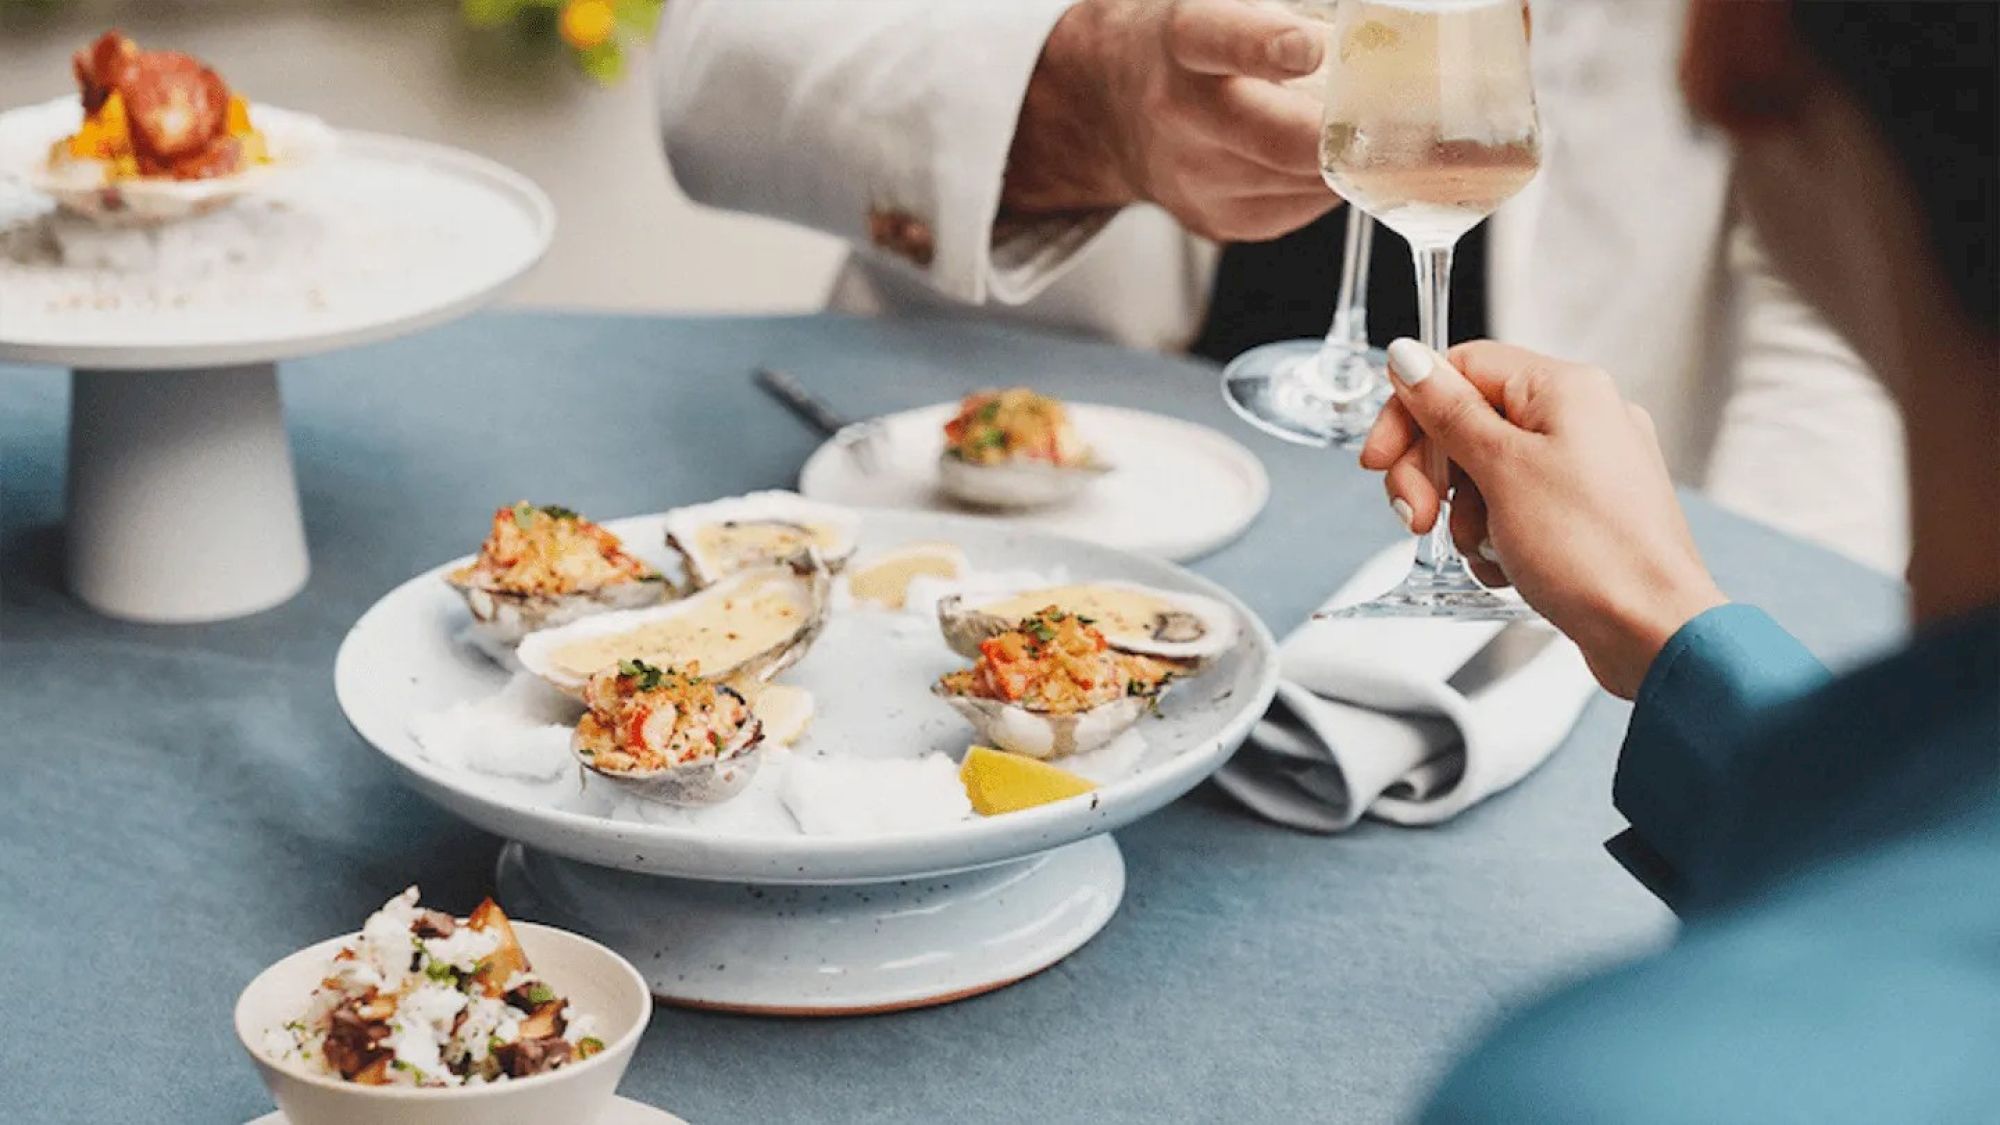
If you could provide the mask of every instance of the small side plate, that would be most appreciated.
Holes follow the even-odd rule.
[[[1113,468],[1075,500],[1051,508],[995,513],[968,512],[938,491],[937,460],[943,446],[943,428],[957,407],[941,404],[884,416],[871,426],[871,467],[837,439],[822,445],[808,460],[800,473],[799,492],[814,499],[866,508],[964,513],[1174,561],[1188,561],[1230,544],[1248,528],[1268,502],[1270,484],[1262,464],[1250,450],[1216,430],[1175,418],[1112,406],[1072,404],[1078,431]]]

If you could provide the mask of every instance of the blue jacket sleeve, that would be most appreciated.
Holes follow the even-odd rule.
[[[1674,909],[1701,897],[1703,873],[1712,859],[1708,851],[1732,805],[1760,717],[1769,709],[1821,686],[1829,677],[1825,668],[1766,614],[1750,606],[1731,604],[1708,611],[1683,626],[1660,652],[1640,687],[1614,782],[1614,802],[1632,828],[1608,844],[1609,851],[1639,880]]]

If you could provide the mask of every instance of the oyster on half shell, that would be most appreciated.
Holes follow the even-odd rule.
[[[1156,705],[1165,692],[1165,686],[1148,696],[1129,696],[1076,713],[1060,714],[1038,710],[1019,704],[954,693],[940,683],[932,690],[968,720],[986,743],[999,749],[1038,759],[1051,759],[1098,750],[1129,729]]]
[[[531,632],[557,627],[597,614],[652,605],[666,598],[669,586],[661,574],[624,550],[616,535],[571,510],[556,506],[535,506],[524,501],[497,509],[488,535],[472,562],[448,573],[444,580],[463,597],[472,617],[472,636],[480,648],[500,659]]]
[[[1015,626],[989,639],[970,668],[948,674],[934,684],[932,691],[968,720],[987,744],[1028,757],[1047,759],[1094,751],[1112,741],[1155,707],[1169,688],[1177,670],[1165,662],[1108,648],[1102,634],[1077,615],[1056,608],[1025,615]]]
[[[830,572],[838,573],[856,549],[859,530],[858,515],[847,509],[810,500],[791,492],[777,490],[752,493],[672,510],[665,516],[666,544],[683,558],[689,586],[700,590],[739,570],[785,560],[808,548],[816,552]]]
[[[800,660],[826,623],[832,579],[818,555],[808,550],[788,560],[739,571],[684,599],[655,606],[588,617],[560,628],[531,633],[516,652],[523,667],[568,694],[579,695],[592,675],[623,660],[641,660],[654,665],[685,667],[698,664],[703,675],[713,680],[768,679]]]
[[[1070,500],[1110,469],[1081,437],[1066,403],[1024,387],[979,391],[965,397],[944,428],[944,448],[937,463],[940,490],[961,503],[981,508],[1018,509],[1048,506]]]
[[[1209,597],[1110,580],[1035,588],[998,596],[976,598],[954,595],[940,599],[937,610],[940,628],[949,646],[962,657],[977,659],[980,642],[1013,628],[1018,622],[1050,605],[1088,619],[1114,649],[1198,668],[1235,646],[1242,632],[1236,614],[1228,605]]]
[[[1066,464],[1027,459],[1014,459],[986,464],[967,461],[947,450],[937,461],[940,489],[954,500],[973,507],[999,509],[1022,509],[1052,506],[1073,499],[1098,478],[1110,472],[1113,467],[1096,459]]]
[[[748,784],[762,760],[763,725],[742,694],[730,685],[628,659],[593,676],[583,694],[590,709],[577,723],[571,746],[580,766],[645,800],[685,807],[711,805],[734,796]]]

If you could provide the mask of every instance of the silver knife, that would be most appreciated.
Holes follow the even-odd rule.
[[[1517,621],[1506,624],[1446,680],[1446,685],[1466,696],[1472,696],[1525,666],[1560,635],[1554,628],[1541,621]]]
[[[760,368],[753,374],[756,384],[811,427],[829,437],[852,457],[865,474],[880,470],[879,442],[883,435],[881,424],[877,421],[849,422],[787,373],[769,368]]]

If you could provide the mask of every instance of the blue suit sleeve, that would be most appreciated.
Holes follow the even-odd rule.
[[[1614,802],[1633,827],[1608,845],[1610,852],[1639,880],[1675,910],[1701,897],[1704,872],[1715,859],[1707,850],[1732,806],[1759,718],[1773,707],[1819,687],[1829,679],[1826,669],[1772,619],[1754,607],[1732,604],[1713,609],[1693,619],[1671,638],[1654,662],[1640,688],[1614,782]]]

